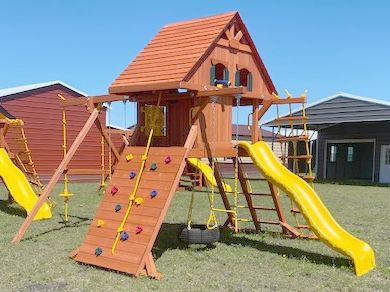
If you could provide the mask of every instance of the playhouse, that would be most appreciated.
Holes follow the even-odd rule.
[[[352,236],[339,226],[319,198],[309,183],[283,166],[263,140],[258,126],[259,120],[272,105],[293,104],[305,104],[306,96],[283,98],[279,97],[256,48],[238,12],[232,12],[219,15],[166,25],[158,33],[109,87],[109,95],[91,96],[84,100],[62,100],[62,107],[80,105],[86,107],[90,115],[31,212],[14,238],[14,242],[20,241],[39,208],[45,201],[90,129],[95,124],[109,145],[116,163],[113,167],[111,180],[83,242],[72,254],[75,261],[139,276],[143,274],[156,278],[160,277],[153,260],[152,249],[171,201],[188,162],[200,171],[210,185],[218,190],[224,205],[223,209],[211,211],[225,212],[227,217],[225,225],[239,231],[236,201],[240,185],[256,231],[261,231],[263,224],[273,224],[279,226],[282,233],[290,237],[305,237],[302,232],[286,222],[279,200],[279,189],[289,195],[296,205],[294,212],[301,212],[307,221],[305,228],[311,229],[315,236],[334,249],[352,258],[358,275],[364,274],[375,266],[374,254],[369,245]],[[137,101],[138,106],[137,125],[127,147],[120,151],[115,147],[106,131],[97,120],[102,104],[121,100]],[[237,141],[237,148],[232,144],[232,109],[242,105],[252,105],[251,129],[252,143]],[[251,189],[240,161],[241,156],[249,157],[267,181],[271,193],[263,194]],[[229,187],[224,183],[215,160],[219,157],[232,158],[235,166],[235,187]],[[262,220],[258,212],[268,210],[253,205],[252,196],[269,196],[273,201],[275,207],[269,210],[277,213],[277,221],[270,222]],[[310,160],[310,154],[303,157],[287,154],[283,159],[299,159]],[[291,123],[308,121],[304,116],[287,118]],[[302,139],[302,135],[279,138],[289,142]],[[202,162],[198,158],[207,158],[210,164]]]

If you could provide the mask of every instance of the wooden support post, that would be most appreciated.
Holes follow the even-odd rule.
[[[40,208],[48,198],[51,192],[74,155],[80,145],[81,144],[93,125],[99,114],[99,110],[95,108],[86,122],[84,126],[76,138],[53,175],[43,192],[29,214],[26,218],[19,230],[12,241],[12,243],[18,243],[23,237],[28,228],[31,224],[33,219],[37,213]]]
[[[119,158],[120,160],[120,155],[118,151],[107,133],[107,131],[103,128],[99,119],[96,119],[95,122],[95,124],[99,130],[101,134],[104,138],[107,144],[111,147],[111,151],[112,151],[114,155],[118,162]]]
[[[249,209],[253,222],[255,226],[256,232],[261,232],[261,228],[258,219],[256,211],[253,206],[253,203],[251,195],[249,189],[248,182],[246,179],[243,168],[239,161],[235,161],[239,158],[233,158],[233,164],[237,163],[238,167],[238,178],[240,182],[245,198],[247,202],[247,205]]]
[[[251,129],[252,143],[257,143],[255,142],[259,141],[259,134],[258,119],[259,105],[259,101],[257,100],[253,100],[252,109],[253,114],[252,115],[252,127]]]
[[[277,187],[273,184],[269,182],[268,183],[268,184],[272,197],[276,210],[278,217],[284,235],[289,235],[291,234],[291,230],[286,227],[287,222],[283,212],[279,196],[279,193]]]

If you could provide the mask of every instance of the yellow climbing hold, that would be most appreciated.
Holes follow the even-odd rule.
[[[136,197],[134,201],[135,205],[139,206],[140,205],[143,203],[143,198],[141,197]]]
[[[132,154],[128,154],[127,156],[126,154],[126,161],[129,162],[134,158]]]
[[[105,220],[99,219],[97,222],[97,227],[99,227],[99,228],[103,226],[105,222],[103,221]]]

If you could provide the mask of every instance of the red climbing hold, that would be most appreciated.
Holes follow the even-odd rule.
[[[114,195],[120,190],[115,186],[113,186],[111,190],[111,194]]]
[[[143,230],[143,227],[139,225],[137,225],[136,228],[136,234],[140,234]]]
[[[164,159],[165,164],[169,164],[172,160],[172,157],[168,155],[165,159],[165,161]]]

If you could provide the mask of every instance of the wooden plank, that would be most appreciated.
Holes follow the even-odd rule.
[[[21,240],[31,223],[36,214],[40,208],[48,198],[51,192],[74,155],[80,145],[83,141],[85,137],[88,133],[98,116],[100,112],[95,108],[88,119],[83,128],[78,135],[69,149],[67,153],[49,181],[40,197],[24,221],[18,232],[12,241],[12,243],[17,243]]]
[[[208,90],[204,90],[198,91],[197,95],[195,96],[200,97],[221,96],[233,96],[237,94],[245,94],[247,91],[246,87],[233,87],[229,88],[225,88]]]
[[[176,177],[172,184],[172,187],[170,193],[171,194],[167,199],[166,203],[162,211],[158,222],[152,235],[141,263],[145,263],[146,259],[148,256],[148,252],[151,252],[153,246],[159,232],[161,225],[169,207],[172,200],[180,179],[186,165],[186,160],[188,157],[190,150],[194,145],[197,134],[197,126],[192,126],[190,130],[186,141],[184,147],[186,151],[183,157],[182,164],[179,169]],[[142,272],[143,266],[140,264],[135,275],[137,276]]]

